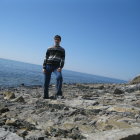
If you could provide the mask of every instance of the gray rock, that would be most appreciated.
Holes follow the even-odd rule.
[[[21,96],[20,96],[16,98],[11,101],[18,102],[25,102],[24,98]]]
[[[55,137],[59,137],[57,136],[64,138],[70,138],[79,140],[84,139],[85,139],[85,137],[81,135],[79,130],[78,127],[70,129],[64,129],[51,127],[46,130],[46,135]]]
[[[117,88],[116,88],[113,94],[119,94],[117,95],[123,94],[123,91]]]
[[[35,131],[32,132],[31,130],[26,137],[25,135],[25,140],[45,140],[46,136],[47,137],[44,132],[37,130]]]
[[[138,128],[130,128],[128,129],[119,129],[108,131],[101,132],[94,134],[89,135],[87,138],[89,140],[140,140],[140,129]]]
[[[9,112],[9,108],[7,107],[6,106],[4,103],[0,103],[0,114],[3,113],[7,112],[8,110]]]
[[[0,128],[0,140],[23,140],[23,138],[18,136],[18,135],[9,131],[5,131],[4,129]]]

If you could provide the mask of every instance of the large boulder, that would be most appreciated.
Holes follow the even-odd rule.
[[[140,75],[136,77],[129,83],[132,84],[136,84],[140,83]]]

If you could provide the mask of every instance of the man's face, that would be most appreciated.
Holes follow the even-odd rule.
[[[60,44],[61,40],[59,38],[55,38],[54,40],[55,44]]]

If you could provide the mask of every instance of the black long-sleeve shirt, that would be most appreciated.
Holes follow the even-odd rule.
[[[46,69],[46,64],[49,64],[59,66],[61,68],[65,67],[64,66],[65,56],[65,49],[60,46],[54,46],[49,48],[48,48],[46,53],[46,57],[45,57],[43,65],[43,69]]]

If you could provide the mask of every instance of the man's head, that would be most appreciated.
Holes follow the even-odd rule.
[[[61,36],[57,35],[56,34],[54,38],[55,44],[55,45],[59,45],[61,41]]]

